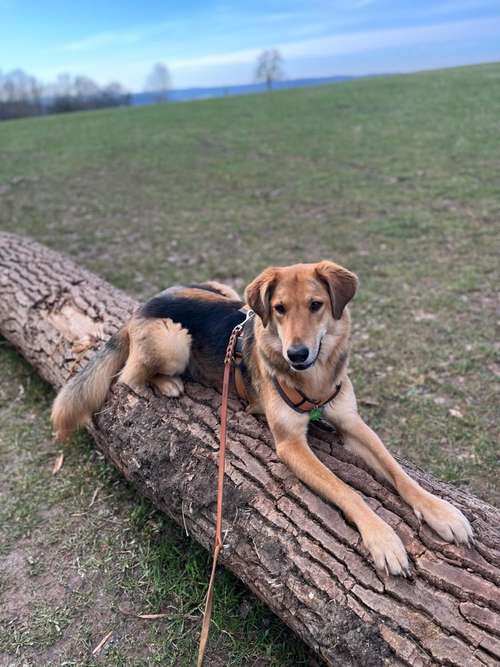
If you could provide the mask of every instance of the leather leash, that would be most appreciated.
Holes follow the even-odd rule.
[[[222,394],[220,432],[220,442],[218,460],[217,502],[215,536],[212,569],[207,592],[199,644],[197,667],[202,667],[207,643],[212,613],[215,576],[218,557],[223,545],[222,536],[223,485],[224,481],[225,459],[227,428],[227,414],[230,379],[236,343],[244,328],[245,324],[252,315],[253,311],[248,311],[246,319],[234,327],[230,336],[224,361],[224,368]]]
[[[225,457],[227,434],[227,417],[229,390],[231,374],[235,359],[235,352],[239,337],[243,331],[246,324],[254,315],[253,310],[246,310],[246,319],[233,328],[227,345],[224,366],[221,407],[220,428],[220,442],[218,458],[218,474],[216,520],[212,568],[206,598],[199,643],[197,667],[202,667],[207,644],[212,614],[215,577],[219,554],[223,546],[222,533],[223,490],[225,466]],[[315,411],[321,416],[321,408],[336,397],[341,387],[340,383],[336,386],[335,391],[326,401],[318,403],[308,398],[298,390],[294,390],[299,397],[297,402],[295,396],[286,391],[275,378],[273,382],[279,394],[288,405],[298,412],[309,412],[312,421],[318,418]],[[236,370],[240,373],[235,376],[235,383],[238,395],[244,400],[246,396],[244,382],[241,372],[241,368],[237,365]],[[240,349],[238,356],[241,362],[242,353]]]

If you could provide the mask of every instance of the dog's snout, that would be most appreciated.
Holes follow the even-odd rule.
[[[306,361],[309,355],[309,349],[304,345],[300,344],[298,345],[294,345],[288,348],[287,353],[289,360],[293,363],[302,363]]]

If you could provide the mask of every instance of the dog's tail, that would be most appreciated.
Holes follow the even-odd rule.
[[[85,367],[70,379],[61,389],[54,402],[51,417],[56,439],[60,441],[64,440],[77,428],[89,422],[92,416],[104,403],[113,379],[126,362],[129,350],[129,338],[126,326],[110,338],[103,347],[90,360]]]

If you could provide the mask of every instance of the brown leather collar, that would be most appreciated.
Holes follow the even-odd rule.
[[[318,401],[309,398],[297,388],[281,383],[275,375],[272,380],[275,388],[280,396],[289,407],[300,413],[309,413],[314,410],[319,410],[334,399],[340,391],[342,384],[341,382],[336,385],[335,390],[325,401]]]

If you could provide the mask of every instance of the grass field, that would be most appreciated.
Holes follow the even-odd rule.
[[[362,286],[352,308],[354,323],[352,374],[364,416],[392,449],[440,477],[498,504],[498,348],[494,331],[499,322],[500,124],[500,63],[414,75],[387,77],[264,95],[61,116],[0,124],[0,229],[27,234],[69,255],[137,297],[146,297],[170,283],[217,277],[240,288],[265,265],[331,258],[358,272]],[[4,341],[0,343],[0,596],[0,665],[192,665],[199,625],[200,605],[209,570],[208,556],[138,496],[103,461],[84,435],[67,447],[63,470],[54,478],[50,473],[59,448],[51,442],[48,415],[52,393]],[[214,635],[210,665],[312,665],[314,660],[301,643],[227,573],[219,579],[215,618],[221,632]],[[114,634],[97,659],[90,652],[111,629]],[[138,613],[166,613],[156,621],[136,618]]]

